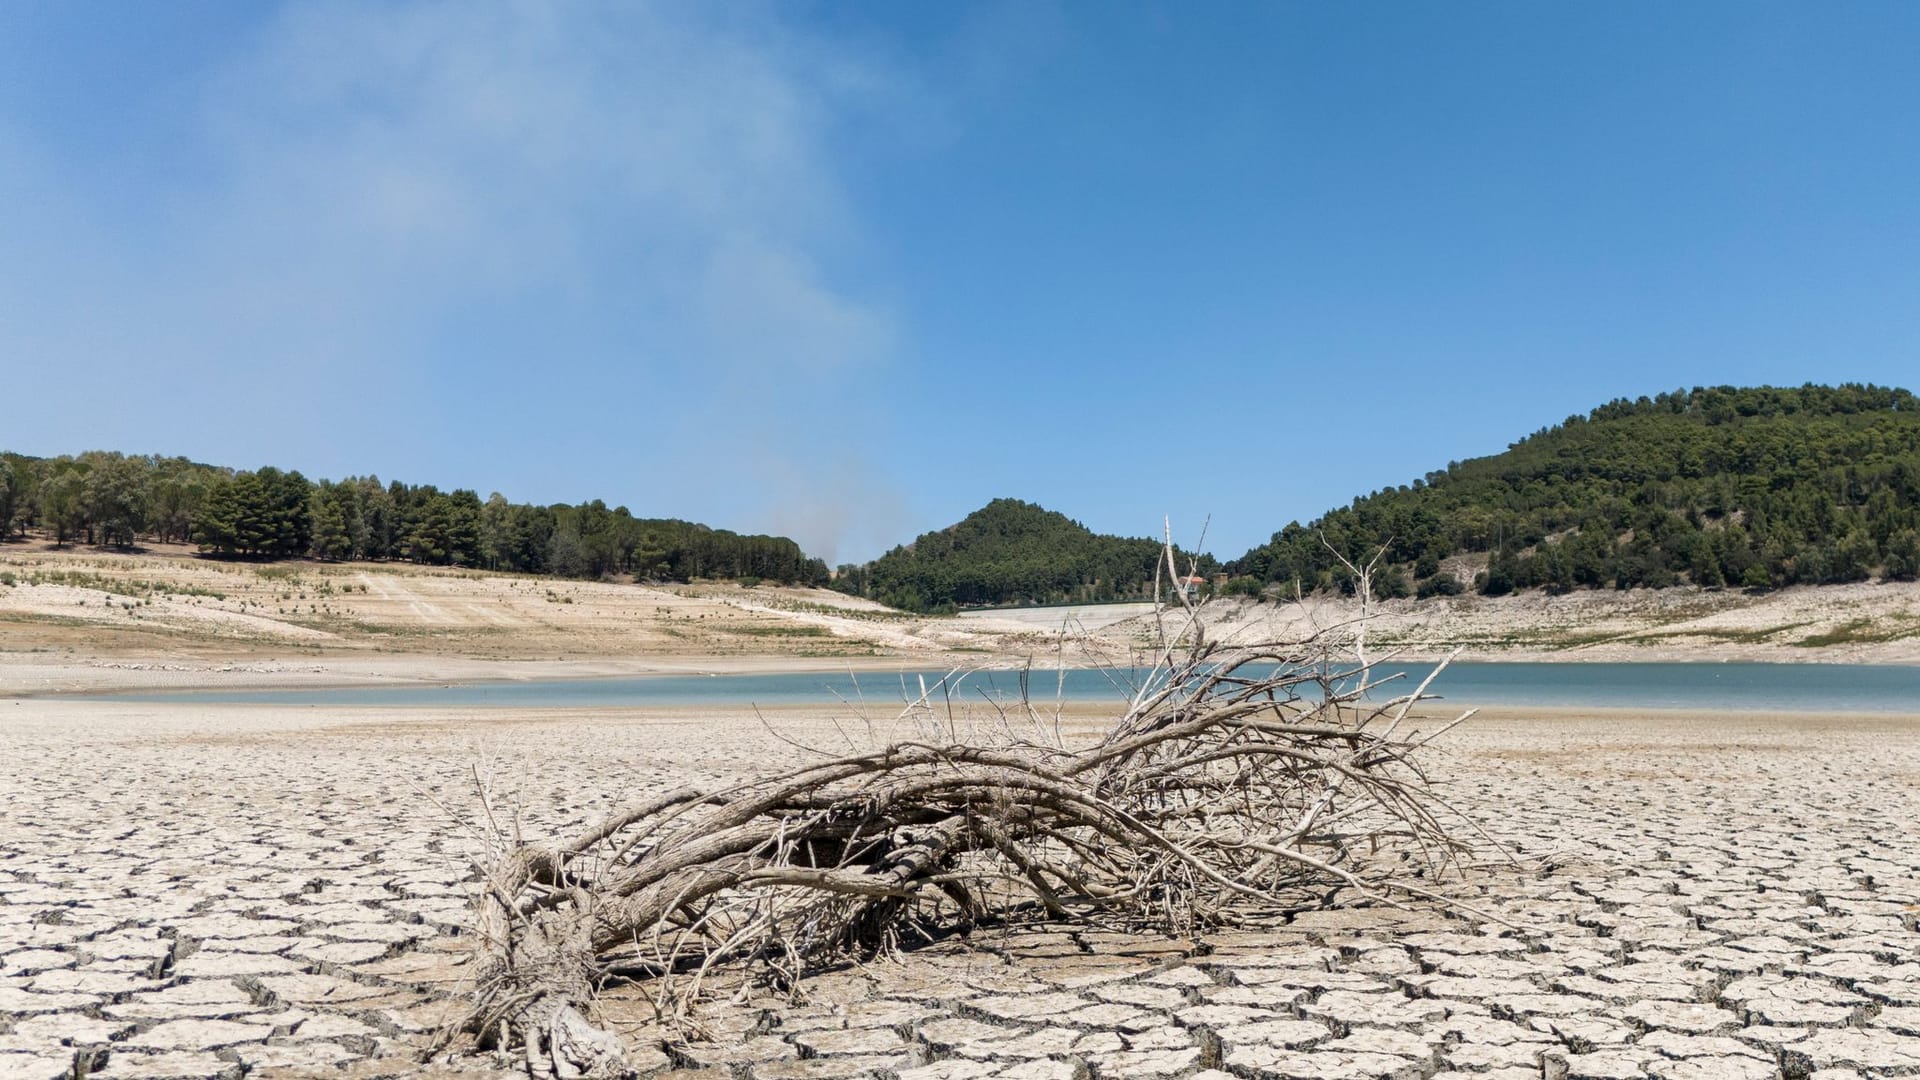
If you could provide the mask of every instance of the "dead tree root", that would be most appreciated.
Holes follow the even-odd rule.
[[[1218,647],[1191,617],[1168,641],[1111,729],[1097,741],[1068,745],[1057,721],[1025,702],[964,720],[942,698],[926,694],[906,710],[922,734],[718,790],[685,789],[635,804],[551,845],[502,843],[488,864],[478,929],[481,977],[457,1035],[480,1047],[521,1054],[534,1077],[609,1077],[628,1069],[619,1040],[592,1023],[595,994],[610,969],[661,972],[656,988],[668,1012],[685,1007],[715,964],[747,962],[786,986],[821,964],[887,950],[912,926],[961,924],[1017,910],[1100,918],[1188,934],[1249,906],[1296,907],[1333,894],[1400,905],[1416,898],[1460,907],[1429,889],[1476,830],[1451,813],[1418,763],[1435,729],[1410,711],[1427,690],[1374,683],[1360,627],[1357,664],[1333,665],[1324,645]]]

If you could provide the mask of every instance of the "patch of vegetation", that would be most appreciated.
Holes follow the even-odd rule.
[[[1799,647],[1813,648],[1840,645],[1885,643],[1920,636],[1920,623],[1902,620],[1899,624],[1891,620],[1882,621],[1864,617],[1850,620],[1826,631],[1810,635],[1792,643]]]
[[[7,584],[52,585],[89,590],[150,601],[152,597],[203,596],[224,599],[226,594],[197,587],[147,579],[108,576],[83,570],[61,569],[31,570],[22,578],[10,570],[0,576]]]
[[[829,648],[809,648],[796,650],[791,654],[799,657],[818,658],[873,656],[881,655],[880,651],[870,644],[863,646],[850,642],[845,647]]]
[[[1385,546],[1387,566],[1373,578],[1381,597],[1431,593],[1448,559],[1485,558],[1485,567],[1470,584],[1488,596],[1532,588],[1558,590],[1691,585],[1756,589],[1920,577],[1920,400],[1907,390],[1850,384],[1837,387],[1698,388],[1609,403],[1515,442],[1506,453],[1449,465],[1407,485],[1383,489],[1303,525],[1295,522],[1227,566],[1229,572],[1267,582],[1352,592],[1353,579],[1329,546],[1357,564]]]
[[[429,565],[595,579],[621,573],[639,580],[754,577],[770,581],[824,584],[829,576],[824,561],[809,558],[789,537],[739,534],[677,519],[636,517],[625,507],[608,508],[602,500],[547,506],[511,503],[497,493],[483,501],[474,490],[442,491],[432,485],[384,484],[372,477],[311,481],[299,472],[270,467],[242,471],[173,458],[92,451],[48,459],[0,452],[0,541],[34,528],[51,534],[57,545],[75,542],[131,548],[138,538],[197,545],[209,555],[252,559],[389,560]],[[296,569],[260,568],[263,578],[294,578]]]
[[[911,621],[919,617],[915,613],[883,608],[868,609],[843,607],[814,601],[785,598],[775,598],[764,602],[764,606],[783,611],[817,614],[859,621]]]
[[[1502,644],[1512,647],[1534,647],[1557,651],[1569,650],[1610,643],[1619,640],[1620,636],[1617,632],[1590,632],[1584,633],[1557,631],[1544,631],[1535,633],[1520,633],[1509,635],[1501,639]]]
[[[1769,627],[1746,629],[1698,628],[1667,631],[1654,631],[1636,634],[1626,640],[1637,642],[1652,642],[1676,638],[1699,638],[1725,644],[1761,644],[1770,642],[1779,635],[1811,625],[1810,620]]]
[[[719,624],[714,628],[723,632],[753,637],[774,638],[829,638],[834,636],[831,631],[821,627],[808,625],[725,624]]]
[[[833,588],[911,612],[950,612],[960,607],[1108,601],[1150,598],[1163,550],[1160,541],[1097,534],[1062,514],[1016,499],[996,499],[950,528],[925,534],[863,566],[844,565],[836,572]],[[1200,557],[1200,574],[1209,576],[1217,568],[1211,557]]]

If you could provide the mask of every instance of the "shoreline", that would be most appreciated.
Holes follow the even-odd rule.
[[[562,683],[631,678],[902,670],[914,657],[861,657],[809,658],[777,655],[709,657],[611,658],[592,660],[491,660],[422,654],[377,659],[359,656],[278,659],[274,657],[193,663],[169,656],[133,657],[98,656],[51,663],[28,658],[28,654],[0,652],[0,698],[51,700],[130,693],[199,692],[266,690],[346,690],[368,688],[422,688],[453,685],[518,685],[537,682]],[[20,689],[21,681],[37,678],[49,687]]]
[[[159,553],[105,556],[98,552],[0,549],[0,565],[14,580],[0,589],[0,695],[48,696],[136,691],[396,687],[668,676],[1123,666],[1151,653],[1156,621],[1136,604],[981,611],[962,617],[917,616],[827,590],[717,582],[677,585],[575,581],[384,563],[232,564]],[[1389,601],[1370,608],[1369,650],[1384,662],[1433,663],[1449,657],[1476,664],[1725,664],[1920,666],[1920,582],[1790,588],[1761,596],[1687,588]],[[1351,599],[1315,596],[1284,604],[1217,598],[1201,608],[1208,638],[1223,643],[1336,641],[1363,612]],[[1056,624],[1062,611],[1085,613],[1070,636]]]
[[[915,672],[1052,672],[1060,669],[1029,655],[932,653],[839,657],[811,657],[779,654],[500,660],[424,653],[379,656],[349,655],[236,657],[226,660],[160,655],[99,655],[50,658],[34,653],[0,650],[0,700],[109,700],[131,695],[427,689],[585,683],[636,679],[824,674],[881,675]],[[1495,666],[1556,665],[1628,665],[1701,667],[1752,665],[1786,668],[1859,667],[1882,669],[1920,669],[1920,662],[1890,658],[1874,659],[1833,656],[1781,659],[1650,649],[1628,656],[1561,653],[1556,651],[1492,652],[1469,650],[1450,657],[1450,651],[1411,648],[1384,652],[1372,658],[1373,665],[1450,663]],[[1115,665],[1067,664],[1067,670],[1101,670]]]
[[[190,695],[208,691],[184,689],[12,694],[0,691],[0,705],[105,710],[145,710],[180,718],[196,712],[206,719],[246,716],[261,720],[282,713],[309,719],[317,709],[340,721],[454,721],[486,725],[537,722],[547,718],[575,721],[591,716],[614,721],[686,722],[725,720],[829,719],[861,716],[862,710],[890,719],[908,708],[904,700],[794,701],[700,701],[649,703],[494,703],[423,701],[418,703],[169,699],[172,694]],[[1907,728],[1920,721],[1920,701],[1909,709],[1777,708],[1730,705],[1725,707],[1484,703],[1441,696],[1424,703],[1409,720],[1448,722],[1470,713],[1469,724],[1534,725],[1630,721],[1683,724],[1773,723],[1816,724],[1891,724]],[[1123,701],[1072,700],[1034,702],[1033,713],[1100,727],[1124,708]],[[990,708],[984,701],[966,700],[956,706],[963,714]],[[319,694],[340,687],[304,687]],[[253,691],[231,688],[238,695]]]

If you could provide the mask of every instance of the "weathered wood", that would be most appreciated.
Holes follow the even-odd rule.
[[[1237,903],[1297,905],[1337,884],[1347,893],[1397,904],[1409,898],[1439,899],[1425,886],[1460,846],[1413,759],[1428,737],[1397,734],[1426,687],[1373,706],[1367,666],[1338,672],[1322,654],[1270,644],[1228,648],[1193,636],[1162,649],[1163,663],[1104,737],[1080,748],[1063,744],[1037,713],[1028,734],[962,737],[951,706],[922,697],[907,709],[928,734],[715,792],[683,790],[612,814],[565,841],[544,847],[504,845],[490,865],[480,921],[484,973],[464,1029],[482,1039],[521,1047],[535,1075],[612,1075],[621,1069],[618,1044],[595,1033],[589,1020],[595,986],[610,963],[670,973],[735,958],[806,965],[892,947],[904,927],[942,918],[961,925],[1027,904],[1050,916],[1115,914],[1188,930]],[[1385,837],[1406,837],[1429,859],[1361,861]]]

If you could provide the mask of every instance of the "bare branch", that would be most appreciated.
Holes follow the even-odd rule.
[[[1217,643],[1205,633],[1204,598],[1191,594],[1197,562],[1183,575],[1169,524],[1157,573],[1172,582],[1157,604],[1154,661],[1104,735],[1070,746],[1059,724],[1065,689],[1057,687],[1051,726],[1035,707],[1023,672],[1019,706],[969,704],[958,670],[909,690],[895,727],[915,734],[862,748],[837,724],[849,752],[800,767],[719,790],[686,789],[644,799],[544,848],[511,839],[496,844],[478,917],[482,976],[462,1028],[480,1044],[519,1048],[534,1075],[617,1075],[620,1047],[587,1021],[599,980],[614,967],[658,973],[663,1011],[680,1015],[716,964],[748,961],[788,984],[815,965],[869,956],[896,946],[921,927],[1034,917],[1120,920],[1181,931],[1236,919],[1236,908],[1300,908],[1341,890],[1387,904],[1438,903],[1486,919],[1432,885],[1466,847],[1441,821],[1459,816],[1433,792],[1416,756],[1438,734],[1400,734],[1446,663],[1409,692],[1380,702],[1369,695],[1398,676],[1374,680],[1362,616],[1352,637],[1354,660],[1336,663],[1329,634],[1307,643]],[[1346,560],[1366,604],[1383,548],[1363,566]]]

